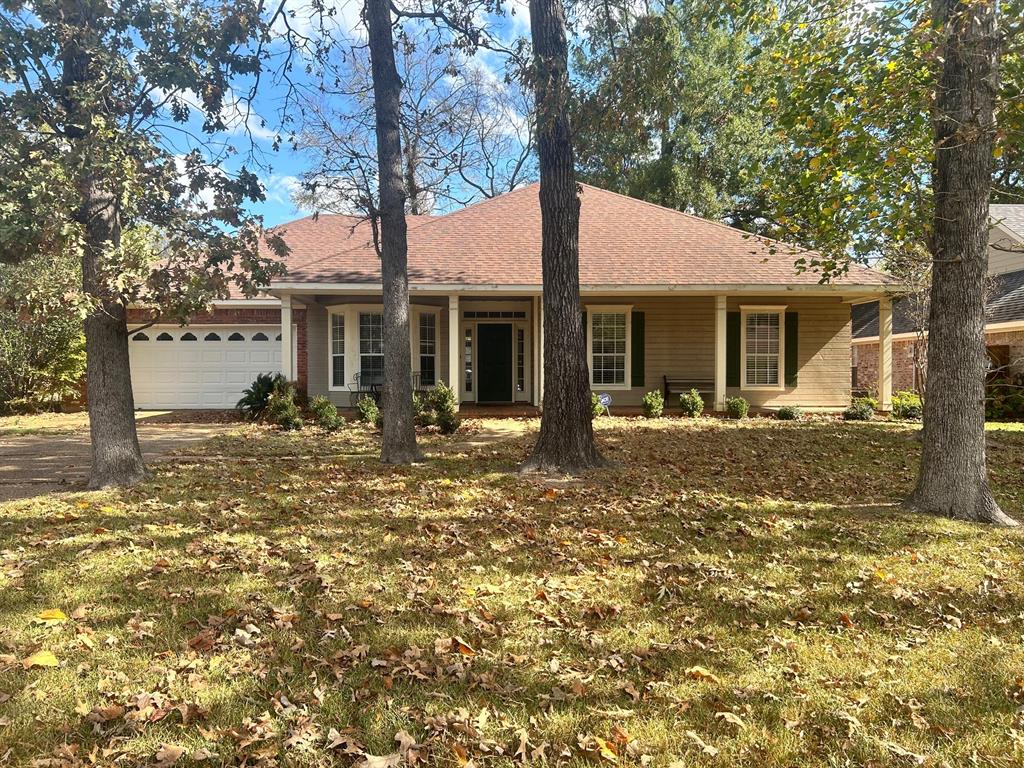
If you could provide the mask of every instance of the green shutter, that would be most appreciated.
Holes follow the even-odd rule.
[[[741,383],[741,312],[728,312],[726,326],[726,383],[728,387],[739,387]]]
[[[637,311],[633,311],[631,319],[631,387],[645,387],[645,313]]]
[[[785,312],[785,387],[797,387],[798,381],[798,312]]]

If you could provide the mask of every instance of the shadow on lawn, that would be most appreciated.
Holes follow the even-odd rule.
[[[175,700],[200,700],[210,711],[204,729],[239,729],[246,719],[271,710],[283,743],[299,712],[313,713],[322,729],[348,727],[371,752],[390,753],[395,732],[406,727],[430,739],[430,718],[457,710],[495,712],[494,737],[514,747],[517,727],[537,732],[530,738],[575,750],[578,734],[602,734],[626,718],[651,752],[706,758],[678,740],[679,729],[695,728],[736,759],[756,759],[772,742],[791,743],[776,761],[878,760],[878,745],[855,737],[839,713],[897,653],[915,654],[957,638],[965,626],[1015,647],[1021,628],[1024,603],[1017,585],[967,572],[956,559],[995,559],[987,530],[903,514],[892,506],[912,482],[917,449],[892,429],[738,426],[649,428],[641,424],[598,436],[615,467],[565,484],[508,473],[530,450],[531,436],[435,458],[415,468],[385,469],[370,457],[278,459],[299,444],[275,441],[263,464],[224,460],[164,465],[148,485],[79,508],[71,498],[53,501],[42,517],[37,504],[11,505],[0,533],[0,547],[24,573],[20,589],[4,589],[0,601],[6,643],[18,645],[42,595],[55,604],[88,603],[87,626],[95,638],[114,637],[118,655],[96,665],[82,648],[69,647],[61,655],[89,667],[68,683],[92,706],[112,666],[126,677],[100,699],[123,704],[140,691],[156,689]],[[888,685],[903,699],[918,699],[943,727],[963,729],[981,717],[965,713],[965,701],[995,717],[1011,716],[1016,704],[986,678],[956,673],[943,686],[927,676],[903,675]],[[97,728],[69,710],[47,711],[17,696],[26,713],[24,756],[43,754],[34,745],[66,739],[108,746],[120,733],[152,744],[199,735],[175,718],[134,730],[120,721]],[[902,706],[883,696],[859,717],[891,730]],[[2,690],[19,691],[34,672],[0,671]],[[1014,666],[996,651],[989,653],[992,674],[1011,676]],[[755,728],[736,731],[716,715],[736,711]],[[466,656],[434,645],[454,636],[473,646]],[[942,733],[907,731],[936,750],[947,743]],[[726,683],[711,685],[686,671],[705,667]],[[1014,440],[1000,460],[1020,461],[1024,440]],[[457,729],[440,729],[442,741],[466,735]],[[247,751],[226,735],[223,749]],[[999,539],[1019,550],[1020,535]],[[210,645],[193,643],[206,630]]]

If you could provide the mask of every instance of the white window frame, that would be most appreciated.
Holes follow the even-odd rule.
[[[586,336],[585,341],[587,352],[588,372],[591,389],[612,390],[622,391],[632,389],[631,382],[631,354],[632,330],[631,326],[633,305],[585,305],[584,309],[587,313]],[[600,313],[625,314],[625,341],[624,382],[619,384],[594,383],[594,355],[591,341],[593,337],[593,323],[594,315]]]
[[[788,305],[741,305],[741,337],[740,342],[741,364],[741,390],[756,391],[785,391],[785,315]],[[779,322],[778,384],[747,384],[747,317],[751,314],[777,314]]]
[[[329,308],[327,327],[328,366],[327,371],[329,391],[347,391],[348,387],[349,353],[350,348],[348,339],[349,317],[344,310],[339,311]],[[333,344],[334,316],[342,317],[342,342],[343,352],[339,355],[343,358],[342,385],[335,385],[333,377],[335,355]]]
[[[441,308],[429,305],[413,305],[411,309],[410,348],[413,371],[419,371],[421,375],[420,364],[420,317],[424,315],[433,315],[435,324],[435,349],[434,353],[435,363],[435,385],[444,380],[441,369],[441,349],[442,343]]]

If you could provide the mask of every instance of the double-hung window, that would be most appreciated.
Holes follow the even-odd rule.
[[[419,359],[420,385],[425,386],[432,386],[436,383],[437,331],[437,315],[433,312],[424,311],[419,314]]]
[[[359,360],[360,380],[362,384],[382,384],[384,375],[383,332],[383,315],[378,312],[359,312]]]
[[[589,319],[588,339],[590,354],[591,384],[595,386],[626,388],[628,385],[626,378],[628,366],[629,322],[630,307],[598,307],[588,309]]]
[[[331,332],[331,387],[336,388],[345,387],[345,315],[340,313],[332,313],[330,326]]]
[[[742,307],[742,377],[743,387],[749,389],[782,389],[782,362],[784,358],[783,320],[785,307]]]

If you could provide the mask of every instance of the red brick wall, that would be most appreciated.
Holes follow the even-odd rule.
[[[854,383],[854,388],[877,390],[879,344],[875,343],[857,344],[852,345],[852,365],[857,368],[857,379]],[[893,345],[893,390],[897,391],[915,388],[913,354],[916,340],[894,340]],[[987,333],[986,344],[990,346],[1005,345],[1010,346],[1010,366],[1013,373],[1024,373],[1024,330],[999,333]]]
[[[227,307],[218,308],[211,312],[193,316],[190,325],[216,324],[225,324],[280,325],[281,312],[279,308],[269,307]],[[303,392],[307,392],[308,378],[308,355],[306,309],[294,307],[292,313],[293,322],[296,326],[296,355],[297,361],[296,380],[297,388]],[[146,310],[128,309],[128,325],[148,322],[151,316]]]

